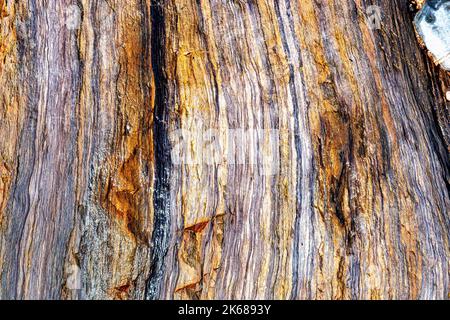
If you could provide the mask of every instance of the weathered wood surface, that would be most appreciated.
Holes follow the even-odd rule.
[[[0,299],[182,299],[245,298],[310,299],[449,298],[450,225],[448,104],[444,95],[450,83],[448,75],[432,65],[416,41],[407,1],[219,0],[23,0],[0,0]],[[372,4],[380,5],[383,20],[379,31],[369,28],[365,9]],[[213,128],[216,141],[196,139],[193,134],[206,135]],[[74,271],[80,269],[80,289],[73,290]],[[212,157],[204,152],[213,145],[223,148]],[[180,128],[189,133],[180,144]],[[233,140],[236,129],[247,130]],[[79,7],[80,25],[73,21]]]

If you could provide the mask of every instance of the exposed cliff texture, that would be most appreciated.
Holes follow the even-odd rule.
[[[445,97],[450,77],[432,63],[417,43],[407,1],[227,0],[0,0],[0,299],[228,299],[232,298],[301,299],[448,299],[450,290],[449,105]],[[380,28],[371,25],[367,8],[374,4],[381,14]]]

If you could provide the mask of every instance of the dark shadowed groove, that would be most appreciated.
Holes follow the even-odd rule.
[[[156,0],[152,0],[151,5],[152,41],[151,39],[152,66],[154,75],[155,89],[154,129],[155,171],[154,214],[154,226],[152,238],[152,256],[150,276],[147,281],[145,298],[149,300],[154,300],[159,298],[164,270],[164,260],[167,253],[169,243],[170,221],[170,173],[171,169],[170,146],[167,131],[168,116],[167,91],[167,79],[164,72],[165,52],[164,2]]]

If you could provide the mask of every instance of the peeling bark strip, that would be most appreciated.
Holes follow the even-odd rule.
[[[416,41],[408,1],[377,1],[382,16],[381,29],[373,29],[367,18],[368,1],[258,0],[28,0],[24,1],[0,0],[0,299],[10,299],[449,299],[450,217],[449,180],[450,176],[448,106],[445,95],[450,85],[449,75],[433,65]]]

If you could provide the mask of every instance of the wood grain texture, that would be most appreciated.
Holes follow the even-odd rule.
[[[28,0],[24,1],[0,0],[0,299],[448,299],[450,243],[449,150],[448,102],[444,98],[450,84],[449,75],[433,65],[417,42],[407,1],[221,0]],[[382,14],[381,29],[370,29],[365,8],[377,4]],[[73,270],[79,270],[80,288],[72,288]]]

